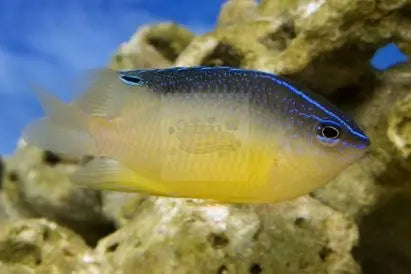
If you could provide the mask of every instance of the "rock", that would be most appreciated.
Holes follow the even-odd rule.
[[[171,23],[162,23],[156,25],[143,27],[136,33],[132,37],[129,42],[122,44],[118,52],[113,58],[111,66],[116,69],[157,68],[162,68],[171,66],[174,61],[190,42],[194,36],[191,32],[179,25]]]
[[[411,92],[404,98],[395,105],[393,110],[391,114],[388,119],[388,127],[387,134],[389,139],[398,151],[397,153],[404,168],[411,172]],[[410,85],[411,83],[411,71],[410,73]]]
[[[81,238],[69,230],[44,219],[27,219],[10,223],[5,227],[1,227],[0,244],[0,273],[79,273],[100,273],[98,265],[95,261],[91,250],[84,242]]]
[[[5,169],[3,160],[0,155],[0,189],[2,189],[3,182],[4,176],[4,167]]]
[[[376,183],[376,179],[386,170],[386,163],[377,157],[370,156],[363,159],[349,167],[335,179],[322,188],[319,189],[312,193],[311,196],[321,201],[325,204],[357,220],[372,211],[379,200],[382,191]]]
[[[362,217],[370,220],[365,223],[371,225],[381,204],[391,203],[399,193],[405,192],[409,185],[408,121],[408,100],[398,94],[410,93],[410,83],[407,71],[394,71],[379,75],[370,68],[368,61],[377,48],[388,40],[394,41],[406,52],[411,52],[409,31],[411,22],[406,15],[411,6],[411,1],[401,0],[389,3],[364,0],[326,1],[301,0],[297,1],[262,1],[255,11],[252,7],[256,2],[235,0],[226,3],[220,15],[218,28],[213,32],[195,38],[178,57],[174,64],[178,66],[209,65],[223,65],[258,69],[283,74],[316,91],[324,94],[354,116],[366,129],[371,136],[373,145],[369,154],[363,159],[354,164],[325,187],[310,194],[325,207],[329,207],[346,222],[357,220],[361,226],[361,240],[356,256],[363,264],[369,249],[361,246],[372,240],[367,234],[370,228],[361,222]],[[117,205],[116,211],[111,211],[112,216],[121,227],[119,231],[107,238],[134,232],[133,226],[136,222],[142,231],[146,230],[140,223],[140,209],[153,207],[158,200],[139,196],[134,199],[129,195],[123,204],[119,195],[113,200],[104,198],[105,208],[113,208],[113,204]],[[114,253],[116,267],[126,271],[133,260],[130,252],[132,243],[127,243],[123,250],[124,240],[116,238],[117,244]],[[182,269],[170,267],[171,271],[180,271],[184,273],[208,260],[220,263],[215,257],[201,259],[195,256],[191,264],[177,260]],[[241,272],[247,268],[226,264],[221,268],[208,268],[212,263],[206,263],[202,271]],[[167,246],[164,253],[174,258],[175,247],[192,239],[183,235],[180,241],[174,242],[171,251],[164,242],[158,243],[155,239],[153,245]],[[143,240],[141,254],[148,254],[153,261],[160,261],[156,249]],[[410,226],[408,218],[403,218],[395,228],[402,235],[401,228]],[[340,252],[337,260],[350,257],[350,250],[354,242],[347,243],[346,254]],[[388,260],[384,264],[384,268],[391,269],[396,261]],[[104,239],[98,248],[100,256],[104,257],[102,245],[108,247]],[[363,269],[379,269],[372,263],[367,262]],[[379,256],[379,261],[384,262],[384,252],[373,252]],[[342,267],[328,273],[345,272]],[[152,271],[159,271],[156,264],[152,262]],[[396,254],[403,256],[400,249],[395,249]],[[257,271],[265,268],[260,266],[253,268]],[[179,234],[173,234],[173,239],[180,238]],[[359,270],[352,266],[350,272]],[[288,273],[283,268],[279,273]],[[404,258],[408,258],[406,247]],[[281,212],[282,219],[287,213]],[[319,234],[327,233],[319,229]],[[375,244],[370,248],[382,246]],[[178,211],[185,211],[179,206]],[[269,271],[279,270],[274,267]]]
[[[380,75],[379,80],[379,85],[364,103],[354,108],[351,113],[363,124],[371,138],[372,142],[371,150],[365,158],[355,163],[333,181],[313,194],[316,198],[338,210],[358,219],[372,211],[383,200],[389,199],[393,191],[400,187],[407,188],[411,186],[409,157],[407,153],[408,131],[411,123],[407,117],[411,114],[409,109],[411,79],[410,66],[404,66]]]
[[[275,205],[228,205],[198,200],[152,197],[140,194],[128,194],[105,191],[101,192],[74,187],[66,177],[79,163],[28,147],[22,147],[7,163],[3,184],[4,207],[10,219],[42,216],[67,226],[79,233],[92,245],[101,238],[91,256],[92,265],[104,273],[330,273],[406,273],[411,267],[411,257],[409,235],[411,223],[407,209],[411,205],[410,120],[410,107],[411,77],[410,66],[404,66],[382,73],[377,73],[370,68],[368,61],[377,48],[389,41],[394,42],[405,52],[411,54],[411,0],[382,1],[362,0],[293,0],[289,1],[269,0],[231,0],[224,4],[215,31],[198,36],[175,24],[167,23],[143,27],[126,43],[121,46],[111,63],[111,67],[122,69],[204,65],[241,67],[280,73],[315,91],[323,94],[355,118],[371,137],[372,147],[365,157],[348,168],[326,186],[298,199]],[[14,256],[0,248],[0,270],[9,273],[33,273],[41,267],[36,262],[46,254],[42,247],[59,250],[61,242],[46,242],[38,236],[33,244],[29,244],[26,253],[16,252]],[[35,221],[23,219],[15,227],[38,227],[50,227],[49,221]],[[77,264],[80,258],[75,255],[73,259],[75,271],[90,273],[90,263]],[[91,250],[83,244],[80,253],[85,254]],[[50,260],[45,269],[61,263]],[[9,239],[13,233],[7,232],[4,239]],[[351,255],[352,247],[358,264]]]
[[[361,48],[353,49],[353,54],[358,54],[362,47],[372,46],[372,48],[378,47],[380,43],[384,43],[384,40],[392,38],[396,40],[398,31],[397,27],[401,25],[401,32],[403,26],[408,23],[404,13],[407,9],[411,1],[405,0],[396,1],[391,5],[377,2],[370,0],[320,1],[316,0],[312,1],[283,1],[267,0],[263,1],[261,9],[264,15],[271,12],[275,13],[276,5],[275,1],[282,3],[280,11],[291,10],[291,18],[294,18],[294,24],[296,28],[297,35],[288,48],[279,56],[274,56],[272,67],[283,74],[291,74],[298,71],[312,63],[317,56],[339,49],[345,45],[353,45],[355,42]],[[385,20],[395,20],[388,24]]]
[[[357,230],[355,224],[337,212],[313,199],[307,197],[291,202],[275,205],[246,206],[222,205],[195,200],[152,197],[139,204],[138,212],[129,222],[114,233],[100,241],[96,249],[96,255],[107,273],[194,273],[288,273],[359,273],[358,266],[350,255],[351,248],[357,241]]]
[[[267,35],[281,32],[281,35],[286,37],[293,36],[292,29],[286,34],[287,30],[282,31],[281,27],[282,22],[279,20],[274,22],[267,20],[256,20],[217,29],[215,32],[206,34],[202,36],[194,38],[187,48],[180,54],[175,63],[176,66],[212,65],[215,66],[227,66],[264,69],[264,66],[260,66],[259,63],[264,63],[266,59],[276,54],[283,49],[281,45],[277,48],[273,47],[266,47],[262,42]],[[282,43],[287,44],[288,40]]]
[[[1,157],[0,158],[0,226],[3,221],[7,220],[7,215],[4,208],[4,204],[3,195],[1,191],[2,187],[3,188],[4,175],[5,171],[4,173],[5,166],[4,168],[4,163]]]
[[[218,27],[222,27],[240,23],[247,21],[253,20],[257,15],[257,9],[258,5],[256,0],[232,0],[226,2],[222,7],[219,15],[218,22]]]
[[[102,213],[101,209],[102,205],[100,192],[95,190],[78,187],[72,184],[68,179],[68,175],[75,170],[77,163],[72,161],[61,159],[56,155],[51,155],[36,148],[27,146],[21,148],[14,156],[7,160],[6,177],[4,183],[3,197],[6,214],[12,219],[22,218],[45,217],[70,227],[80,233],[91,243],[96,241],[100,236],[105,234],[112,229],[112,225]]]
[[[35,274],[35,271],[31,268],[26,266],[20,265],[8,265],[1,262],[0,263],[0,273],[15,274]]]
[[[379,85],[369,98],[353,113],[367,128],[372,138],[373,146],[367,157],[349,168],[335,180],[323,188],[315,192],[314,196],[326,204],[357,219],[359,224],[360,236],[360,241],[354,252],[356,258],[361,264],[364,273],[408,273],[411,266],[411,253],[409,248],[410,244],[407,234],[411,226],[411,221],[405,209],[409,207],[411,200],[411,192],[410,161],[408,152],[411,120],[409,118],[411,111],[410,107],[411,82],[410,66],[400,66],[400,67],[382,74],[379,80]]]
[[[353,252],[356,258],[361,264],[363,269],[363,273],[387,273],[406,274],[410,272],[411,266],[411,241],[409,236],[409,232],[411,228],[411,216],[408,211],[411,205],[411,188],[399,190],[387,200],[380,203],[374,211],[362,219],[360,225],[360,242]]]
[[[146,196],[141,194],[135,193],[126,193],[107,191],[103,191],[102,196],[103,211],[107,217],[114,221],[115,225],[119,227],[123,226],[135,218],[139,211],[141,207],[145,207],[149,204],[152,205],[153,201],[150,196]]]
[[[223,24],[213,32],[195,38],[176,60],[176,65],[181,66],[206,65],[223,65],[263,70],[284,75],[316,91],[329,95],[336,93],[345,93],[348,89],[357,91],[371,88],[374,80],[368,61],[376,49],[390,38],[404,48],[411,49],[408,31],[411,26],[411,20],[405,16],[410,4],[407,0],[395,1],[395,5],[376,4],[370,0],[353,0],[339,1],[311,0],[287,1],[265,0],[259,4],[257,14],[248,20],[238,20],[236,24]],[[245,12],[245,6],[252,5],[250,1],[233,0],[227,3],[221,14],[221,21],[228,20],[226,13],[235,13],[233,19]]]

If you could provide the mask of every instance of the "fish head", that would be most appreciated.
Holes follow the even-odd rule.
[[[300,171],[303,176],[315,178],[322,178],[325,180],[330,180],[349,165],[363,156],[370,146],[370,139],[352,118],[336,107],[324,101],[321,105],[310,108],[311,112],[299,112],[300,122],[298,125],[293,127],[298,137],[293,140],[289,141],[291,149],[290,153],[291,157],[296,163],[294,167],[296,171]],[[309,109],[305,106],[305,110]]]
[[[344,157],[345,154],[349,158],[355,159],[363,155],[370,145],[370,139],[356,123],[356,122],[343,113],[342,112],[338,113],[334,111],[332,117],[328,114],[320,116],[317,116],[311,121],[313,125],[311,128],[312,133],[311,136],[312,142],[317,147],[317,151],[328,154],[338,155],[338,157]]]
[[[332,105],[326,107],[316,108],[306,104],[299,109],[297,114],[293,117],[289,115],[283,120],[280,128],[285,129],[291,129],[284,131],[285,135],[274,135],[276,147],[273,151],[273,156],[276,160],[271,170],[270,179],[273,182],[270,190],[264,190],[282,194],[280,199],[288,199],[303,195],[316,189],[324,185],[332,180],[351,164],[363,156],[371,144],[367,135],[362,131],[358,125],[343,112],[335,109],[331,112]]]

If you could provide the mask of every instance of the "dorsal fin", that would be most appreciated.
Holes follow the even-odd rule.
[[[75,106],[69,104],[65,104],[50,92],[44,88],[38,85],[32,85],[32,89],[39,101],[44,111],[46,116],[50,118],[50,122],[51,121],[57,124],[62,127],[80,130],[87,130],[87,115],[75,108]]]

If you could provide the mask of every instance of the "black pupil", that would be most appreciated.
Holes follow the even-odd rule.
[[[126,81],[129,82],[136,84],[137,84],[142,80],[136,77],[133,77],[122,75],[121,78]]]
[[[339,130],[336,128],[332,126],[324,126],[322,130],[322,135],[326,138],[330,139],[334,139],[338,137],[339,135]]]

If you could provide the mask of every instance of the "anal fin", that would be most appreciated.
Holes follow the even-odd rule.
[[[159,184],[138,174],[118,161],[110,158],[96,158],[87,163],[86,165],[78,169],[70,178],[73,183],[96,189],[117,191],[130,192],[139,192],[157,195],[167,196],[167,192],[162,189]]]

